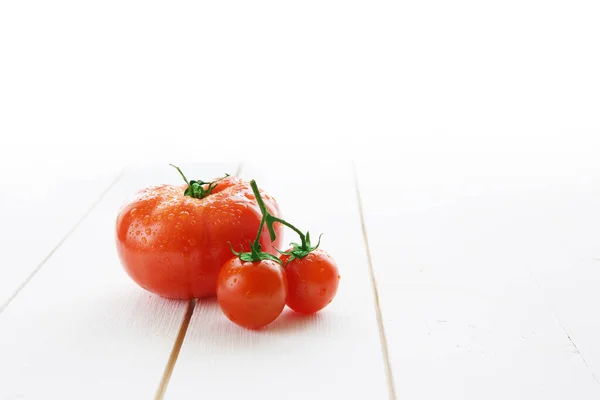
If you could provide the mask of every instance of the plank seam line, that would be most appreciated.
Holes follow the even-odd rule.
[[[589,365],[587,361],[570,335],[566,328],[563,324],[555,310],[553,308],[554,315],[562,329],[566,335],[568,339],[583,362],[586,368],[590,371],[592,376],[596,383],[600,385],[600,382],[595,374],[593,370]]]
[[[386,377],[387,377],[389,393],[392,400],[396,400],[396,395],[390,361],[388,347],[382,315],[380,305],[379,295],[375,276],[370,248],[365,221],[362,198],[360,192],[356,167],[355,161],[352,162],[353,170],[354,184],[358,203],[361,226],[368,263],[371,283],[375,300],[376,312],[380,338],[385,365]]]
[[[587,369],[588,369],[597,385],[600,385],[600,381],[592,369],[574,341],[559,316],[555,308],[551,303],[548,298],[542,286],[541,281],[537,276],[533,270],[534,269],[529,265],[529,272],[532,277],[537,285],[539,291],[543,297],[546,305],[554,316],[557,322],[578,355]]]
[[[84,221],[105,196],[117,183],[123,176],[126,168],[123,168],[117,176],[99,196],[85,213],[70,229],[56,245],[42,260],[36,267],[17,288],[2,306],[0,306],[0,314],[4,311],[19,294],[30,282],[46,263],[54,254],[66,241]]]
[[[193,299],[188,301],[185,315],[183,319],[176,339],[174,344],[158,388],[155,396],[155,400],[161,400],[163,399],[168,385],[186,335],[195,307],[197,303],[197,299]]]
[[[193,314],[197,303],[197,299],[193,299],[188,302],[185,314],[168,360],[156,393],[154,399],[157,400],[162,400],[166,392],[171,377],[183,344]],[[243,167],[243,162],[240,162],[237,167],[234,176],[240,177],[239,176]]]

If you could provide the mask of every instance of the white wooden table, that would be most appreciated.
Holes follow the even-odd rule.
[[[556,1],[529,0],[489,1],[459,0],[368,1],[326,0],[295,1],[252,0],[150,2],[139,0],[25,0],[0,2],[0,399],[310,399],[600,399],[600,319],[595,312],[600,299],[600,3],[596,0]],[[231,324],[213,301],[181,302],[163,300],[138,288],[122,270],[115,252],[114,223],[119,206],[137,187],[164,182],[181,183],[167,162],[182,164],[189,176],[220,176],[225,170],[253,178],[278,199],[284,215],[304,229],[324,233],[323,246],[339,261],[342,277],[338,296],[328,308],[314,317],[302,318],[287,311],[265,331],[251,332]],[[160,160],[163,165],[122,170],[122,164]],[[97,163],[95,172],[82,167],[85,162]],[[228,162],[187,165],[183,161]]]
[[[342,278],[338,295],[330,306],[315,316],[303,317],[287,311],[263,331],[249,331],[230,323],[213,300],[182,302],[164,300],[137,287],[124,273],[115,254],[114,221],[119,205],[137,188],[154,183],[178,183],[180,178],[166,165],[111,170],[108,174],[68,184],[34,204],[15,194],[15,186],[2,192],[2,263],[0,270],[0,399],[209,398],[304,399],[308,398],[405,399],[566,399],[595,399],[600,397],[600,320],[594,313],[600,297],[600,183],[596,162],[582,162],[553,168],[532,166],[527,157],[502,164],[489,155],[399,153],[391,160],[324,163],[279,163],[277,168],[258,162],[183,165],[189,176],[218,176],[225,170],[255,180],[278,199],[285,217],[312,232],[324,232],[323,245],[339,262]]]

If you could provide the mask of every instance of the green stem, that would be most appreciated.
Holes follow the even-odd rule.
[[[189,182],[188,180],[179,167],[172,164],[168,164],[173,167],[177,170],[184,180],[189,187]]]
[[[255,180],[251,180],[250,184],[260,209],[263,216],[270,215],[269,211],[268,211],[264,202],[261,196],[257,185]]]
[[[284,220],[274,216],[269,212],[261,196],[257,185],[255,180],[252,180],[250,183],[260,209],[263,216],[263,220],[267,221],[267,227],[269,230],[272,242],[276,239],[276,235],[273,226],[273,222],[278,222],[290,228],[296,232],[300,236],[302,243],[302,247],[306,249],[306,236],[297,228],[288,222]],[[262,231],[262,223],[260,228]]]
[[[271,241],[274,241],[276,238],[276,234],[273,227],[272,223],[269,222],[269,220],[272,216],[268,210],[261,196],[257,185],[255,180],[252,180],[250,183],[257,202],[261,211],[261,213],[264,219],[268,229]]]
[[[260,223],[256,238],[255,237],[254,246],[256,247],[260,245],[259,241],[262,234],[263,228],[266,221],[266,215],[263,214],[263,216]]]
[[[293,230],[300,236],[302,243],[302,247],[306,249],[306,236],[297,228],[288,222],[282,219],[273,216],[269,214],[271,218],[270,219],[276,222],[278,222],[288,227]]]

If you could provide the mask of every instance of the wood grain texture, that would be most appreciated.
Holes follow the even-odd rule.
[[[0,312],[16,294],[18,290],[41,265],[45,259],[68,234],[101,197],[103,193],[115,180],[119,174],[119,169],[108,166],[102,171],[91,171],[82,165],[75,173],[66,171],[59,166],[47,166],[34,170],[14,166],[9,169],[3,169],[0,175],[0,205],[0,251],[4,260],[0,265]],[[36,177],[34,182],[30,177]]]
[[[118,208],[135,190],[147,185],[162,183],[179,183],[182,178],[170,167],[166,165],[155,168],[128,171],[70,237],[0,316],[0,399],[22,398],[33,399],[59,398],[63,399],[150,398],[155,394],[185,313],[187,302],[168,301],[146,292],[134,284],[123,270],[116,255],[114,225]],[[189,176],[220,176],[224,171],[236,172],[233,165],[198,165],[185,168]]]
[[[598,254],[600,231],[598,164],[592,160],[584,163],[573,156],[567,163],[552,155],[507,153],[489,153],[399,152],[393,160],[360,162],[358,172],[367,229],[390,353],[391,367],[399,397],[410,399],[448,398],[453,399],[563,399],[567,398],[594,399],[600,397],[600,386],[597,379],[599,355],[597,318],[590,313],[600,299],[597,287],[600,269],[592,267]]]
[[[376,318],[374,302],[350,164],[294,165],[290,163],[280,163],[274,168],[265,163],[257,164],[249,162],[244,164],[242,176],[249,179],[256,178],[259,185],[278,200],[284,216],[301,229],[309,229],[313,235],[324,232],[322,245],[338,262],[342,276],[338,295],[327,308],[314,316],[301,316],[288,309],[273,323],[260,331],[250,331],[233,324],[221,313],[216,300],[198,301],[181,352],[166,393],[165,399],[183,399],[193,393],[205,398],[285,399],[356,398],[386,399],[389,395]],[[285,243],[295,239],[290,233],[286,233]]]

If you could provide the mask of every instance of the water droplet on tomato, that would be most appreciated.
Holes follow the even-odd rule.
[[[324,268],[320,268],[320,273],[324,273],[325,272]]]
[[[170,221],[174,219],[175,215],[174,217],[174,214],[170,213],[169,215],[168,213],[168,220],[170,220]]]
[[[137,208],[133,208],[130,212],[131,217],[134,217],[137,212]]]
[[[196,220],[194,219],[192,219],[190,223],[192,224],[190,225],[195,225],[196,224]]]
[[[152,233],[152,229],[149,227],[145,229],[145,233],[148,235],[151,235]]]
[[[321,290],[320,288],[319,295],[321,296],[325,296],[327,294],[327,290],[326,288],[322,288]]]
[[[150,220],[150,216],[148,215],[146,215],[143,220],[144,225],[147,225],[148,224]]]
[[[138,230],[135,232],[136,236],[139,236],[141,232]]]
[[[142,237],[142,243],[146,244],[147,242],[147,241],[146,237]]]
[[[194,246],[196,244],[196,240],[194,238],[190,238],[189,240],[188,238],[188,243],[190,246]]]
[[[158,222],[161,221],[163,216],[161,215],[163,214],[158,214],[155,216],[155,220]]]
[[[175,226],[175,229],[179,229],[178,230],[182,228],[181,224],[179,223],[178,222]]]
[[[189,212],[185,211],[183,211],[179,214],[179,218],[182,220],[186,220],[189,216]]]

